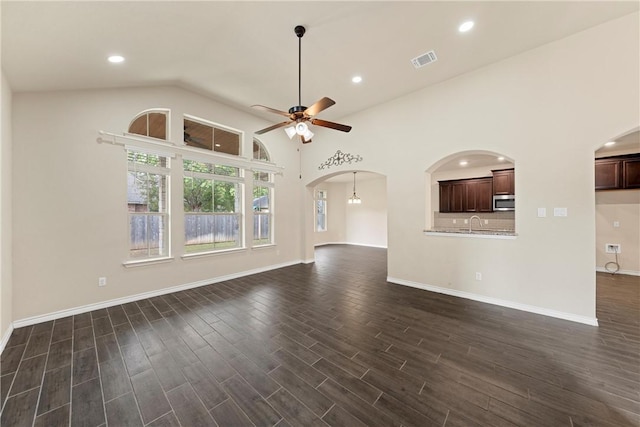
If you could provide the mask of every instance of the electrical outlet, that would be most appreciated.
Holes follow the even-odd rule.
[[[482,279],[482,273],[480,272],[476,272],[475,275],[475,279],[479,281],[483,280]]]
[[[613,227],[616,228],[620,227],[620,222],[618,221],[614,221],[613,223]]]
[[[105,277],[99,277],[98,280],[98,285],[99,287],[106,286],[107,284],[107,278]]]
[[[464,219],[464,224],[468,224],[468,219]]]
[[[457,220],[455,219],[452,220],[454,225],[455,224],[457,223]]]
[[[487,219],[485,219],[484,222],[485,225],[488,225],[489,224],[489,220]]]
[[[607,243],[605,246],[605,252],[608,253],[621,253],[621,245],[619,244],[611,244]]]

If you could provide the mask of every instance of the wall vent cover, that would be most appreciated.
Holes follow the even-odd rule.
[[[436,52],[432,50],[413,59],[411,61],[415,68],[420,68],[424,66],[433,62],[437,61],[437,57],[435,53]]]

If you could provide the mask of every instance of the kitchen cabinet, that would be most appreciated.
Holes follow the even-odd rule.
[[[515,195],[515,173],[513,167],[512,169],[494,170],[492,171],[493,177],[493,195]]]
[[[492,191],[493,185],[491,176],[487,178],[478,178],[459,180],[439,181],[440,207],[440,212],[452,213],[453,212],[492,212]]]
[[[640,154],[633,154],[631,155],[617,156],[595,159],[595,188],[597,191],[604,190],[632,189],[640,188]]]
[[[640,155],[636,158],[626,159],[622,161],[623,187],[627,189],[640,188]]]

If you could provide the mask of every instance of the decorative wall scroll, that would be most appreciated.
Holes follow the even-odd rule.
[[[323,163],[318,167],[319,170],[328,169],[332,166],[339,166],[345,163],[351,164],[354,162],[359,162],[364,159],[359,155],[355,155],[348,153],[344,153],[340,150],[337,150],[333,156],[329,158]]]

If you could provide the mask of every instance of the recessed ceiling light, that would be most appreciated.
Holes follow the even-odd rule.
[[[472,29],[474,25],[474,22],[472,21],[466,21],[459,26],[459,32],[466,32]]]
[[[355,83],[360,83],[362,81],[362,77],[360,76],[355,76],[352,78],[352,82]]]
[[[464,160],[463,160],[459,162],[459,165],[462,166],[466,166],[468,163],[468,161]]]
[[[501,156],[496,159],[499,161],[503,161],[506,159],[502,156]]]
[[[112,63],[120,63],[124,62],[125,58],[123,56],[117,55],[112,55],[108,57],[108,61]]]
[[[611,141],[607,142],[603,145],[609,147],[615,145],[616,143],[616,141]]]

